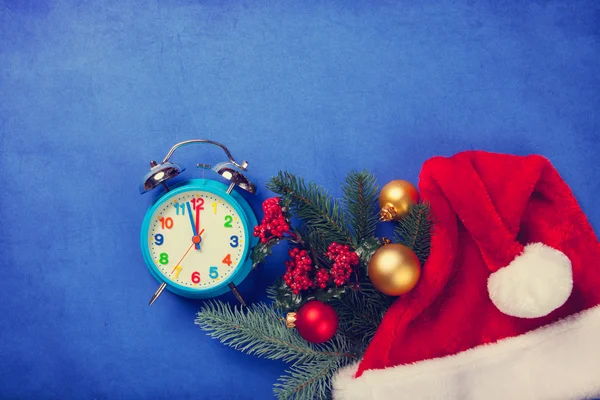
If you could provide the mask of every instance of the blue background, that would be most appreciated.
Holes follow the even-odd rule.
[[[328,187],[336,194],[347,170],[364,167],[375,173],[381,184],[395,178],[416,182],[421,165],[428,157],[475,149],[522,154],[538,153],[549,157],[573,190],[597,231],[600,226],[598,139],[600,115],[600,3],[596,1],[442,1],[429,3],[404,1],[199,1],[193,0],[80,2],[0,0],[0,263],[3,276],[0,294],[0,398],[146,399],[151,398],[270,399],[272,385],[286,367],[281,363],[245,356],[207,337],[192,321],[200,303],[165,293],[152,308],[146,304],[157,286],[143,262],[139,245],[139,229],[145,212],[152,202],[152,194],[141,196],[137,187],[151,159],[161,159],[176,141],[199,137],[216,139],[228,145],[236,158],[250,161],[249,175],[261,186],[279,169],[289,170]],[[263,298],[264,288],[283,271],[281,251],[239,287],[250,302]],[[194,163],[223,161],[221,150],[197,147],[176,152],[174,160],[188,167],[187,176],[198,176]],[[251,203],[256,211],[267,194],[264,189]]]

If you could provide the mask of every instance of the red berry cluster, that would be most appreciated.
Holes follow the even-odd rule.
[[[301,250],[297,248],[294,248],[289,251],[289,255],[293,258],[291,260],[284,262],[287,268],[283,278],[287,285],[291,288],[293,293],[298,294],[301,290],[306,290],[312,287],[313,283],[309,275],[313,270],[313,265],[312,260],[306,250]]]
[[[334,283],[339,287],[348,281],[352,273],[354,267],[359,264],[359,256],[346,245],[342,245],[334,242],[329,247],[326,256],[331,259],[334,263],[331,269],[331,273]]]
[[[315,278],[314,282],[315,286],[323,289],[326,288],[327,284],[331,279],[331,275],[328,273],[326,269],[322,268],[319,268],[315,274]]]
[[[317,287],[325,289],[327,284],[331,279],[331,276],[327,270],[323,268],[318,269],[314,275],[314,280],[310,277],[315,270],[312,260],[306,249],[293,248],[288,253],[293,258],[285,263],[287,269],[283,277],[283,278],[287,285],[291,288],[293,293],[297,294],[304,290]]]
[[[273,237],[281,238],[285,233],[289,232],[290,228],[284,216],[279,197],[273,197],[264,201],[262,207],[264,212],[264,216],[261,224],[255,227],[253,235],[260,238],[261,243],[266,243]]]

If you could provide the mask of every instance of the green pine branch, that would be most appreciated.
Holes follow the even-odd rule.
[[[344,195],[342,202],[349,217],[350,224],[354,235],[353,242],[355,247],[365,239],[374,236],[379,218],[376,206],[379,189],[376,183],[375,177],[370,173],[366,171],[351,171],[346,177],[343,187]]]
[[[345,336],[352,339],[355,344],[360,347],[354,352],[362,354],[370,342],[378,328],[381,321],[385,313],[394,300],[394,298],[377,291],[369,281],[361,282],[360,290],[349,290],[343,298],[335,299],[329,303],[335,308],[338,315],[340,327],[340,331],[343,331]]]
[[[403,244],[412,249],[419,259],[422,267],[430,254],[431,236],[434,222],[431,216],[430,207],[428,203],[416,203],[409,212],[399,220],[394,230],[395,234],[394,241]]]
[[[243,309],[218,301],[207,301],[197,315],[195,322],[212,337],[231,347],[249,354],[291,363],[290,367],[275,385],[274,392],[279,400],[330,399],[332,378],[336,370],[360,358],[377,330],[384,315],[394,299],[377,291],[370,282],[366,272],[367,265],[374,251],[382,245],[374,235],[378,217],[375,205],[377,200],[378,189],[372,175],[364,171],[350,173],[346,178],[343,199],[339,203],[324,189],[286,172],[281,172],[269,182],[267,187],[280,196],[286,213],[301,220],[302,226],[296,232],[294,242],[309,250],[314,261],[319,267],[329,268],[330,261],[324,256],[331,241],[351,245],[360,256],[360,267],[356,270],[359,287],[333,287],[315,290],[297,295],[280,279],[268,289],[268,295],[275,302],[271,305],[260,303]],[[335,308],[339,319],[338,333],[331,341],[320,345],[311,344],[300,337],[296,330],[287,328],[281,310],[296,310],[305,302],[314,298],[327,302]],[[423,266],[429,254],[433,222],[428,204],[418,203],[399,221],[395,229],[394,241],[407,245],[413,250]],[[270,253],[270,246],[258,247],[254,263],[262,262]]]
[[[291,369],[286,371],[286,375],[281,376],[278,381],[274,386],[274,393],[277,398],[281,400],[287,399],[300,400],[327,400],[331,398],[332,384],[332,380],[333,376],[338,369],[348,364],[351,361],[344,359],[330,359],[332,360],[317,361],[301,365],[293,365]]]
[[[267,188],[285,199],[289,199],[292,213],[296,217],[303,220],[305,228],[311,232],[321,232],[323,241],[352,245],[353,243],[352,236],[347,228],[341,208],[339,204],[323,187],[319,186],[312,182],[306,184],[303,178],[299,178],[288,172],[280,172],[267,183]]]
[[[316,266],[329,268],[331,263],[329,259],[325,255],[330,244],[325,237],[325,233],[321,231],[311,230],[304,226],[301,226],[295,229],[299,238],[298,243],[303,247],[311,251],[311,256]]]
[[[207,301],[197,314],[195,322],[212,337],[227,345],[243,352],[271,359],[295,363],[308,363],[316,360],[355,359],[357,355],[346,352],[341,342],[333,341],[323,345],[316,345],[309,343],[300,337],[296,330],[287,328],[283,316],[264,303],[253,304],[244,311],[240,308],[220,301]]]

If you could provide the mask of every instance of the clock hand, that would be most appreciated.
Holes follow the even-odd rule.
[[[191,249],[194,245],[194,243],[192,243],[185,253],[181,258],[178,263],[176,263],[174,268],[171,273],[172,274],[173,274],[178,265],[179,267],[180,265]]]
[[[195,224],[193,219],[192,212],[190,204],[190,202],[187,202],[186,204],[188,212],[189,218],[192,227],[193,235],[194,233],[193,241],[195,238],[199,238],[197,231],[198,224],[197,223]],[[198,242],[194,241],[194,242],[196,250],[200,250],[200,240],[196,241]],[[198,210],[196,210],[196,221],[199,221],[198,220]]]
[[[197,206],[195,210],[196,212],[196,216],[195,223],[196,231],[199,232],[200,230],[200,206]],[[200,233],[199,235],[201,235]]]
[[[192,240],[194,244],[199,245],[200,242],[201,244],[202,238],[203,237],[201,237],[204,232],[204,229],[201,230],[198,235],[193,237]]]
[[[164,281],[159,287],[155,293],[153,295],[149,302],[149,305],[152,305],[156,300],[162,293],[168,284]],[[172,270],[171,275],[176,270],[177,266],[179,266],[190,251],[195,244],[197,244],[193,242],[182,257],[181,258],[175,265],[174,269]]]

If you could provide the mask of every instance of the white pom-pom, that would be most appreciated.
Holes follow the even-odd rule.
[[[572,269],[570,260],[564,253],[541,243],[533,243],[524,247],[523,253],[516,257],[509,265],[498,270],[488,278],[488,291],[490,298],[496,307],[505,314],[512,316],[524,318],[535,318],[547,315],[564,304],[570,296],[573,285]]]

